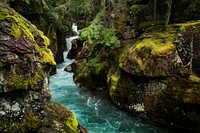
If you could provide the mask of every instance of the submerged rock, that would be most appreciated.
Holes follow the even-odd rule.
[[[52,52],[47,48],[50,43],[48,38],[32,24],[12,9],[6,5],[0,2],[0,57],[0,112],[0,132],[14,133],[37,132],[45,132],[49,131],[53,132],[72,133],[79,132],[78,122],[72,112],[58,104],[50,102],[51,94],[48,86],[49,78],[49,74],[53,65],[54,67],[56,64],[54,60]]]
[[[128,109],[137,115],[145,119],[148,119],[152,121],[184,129],[184,130],[193,131],[199,130],[200,124],[200,92],[199,57],[199,52],[200,30],[200,22],[191,22],[171,25],[163,30],[157,30],[158,28],[148,28],[145,33],[140,36],[134,44],[131,44],[124,48],[119,57],[119,62],[118,67],[114,67],[110,68],[107,81],[108,83],[110,95],[114,102],[122,108]]]

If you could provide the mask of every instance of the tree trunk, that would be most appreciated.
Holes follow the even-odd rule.
[[[168,7],[167,8],[166,20],[165,27],[167,27],[169,23],[171,13],[172,1],[173,0],[167,0],[166,2]]]

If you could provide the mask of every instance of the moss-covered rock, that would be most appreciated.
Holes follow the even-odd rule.
[[[43,31],[46,36],[50,39],[50,45],[47,47],[50,48],[54,54],[55,59],[57,63],[60,63],[64,61],[63,58],[63,51],[66,50],[66,37],[71,31],[70,26],[71,28],[72,19],[74,19],[70,16],[73,16],[69,12],[67,6],[68,8],[67,0],[61,0],[54,2],[56,1],[50,0],[51,1],[43,0],[42,1],[28,0],[27,1],[17,0],[5,1],[10,4],[9,5],[22,15],[32,23],[37,26],[37,28]]]
[[[45,105],[44,110],[45,111],[44,116],[43,123],[41,127],[38,132],[45,133],[49,132],[64,133],[78,133],[80,132],[79,129],[78,121],[77,120],[73,113],[64,107],[58,104],[59,103],[53,103],[53,102]]]
[[[62,132],[71,133],[80,133],[78,123],[73,113],[60,105],[55,103],[51,103],[50,100],[51,96],[48,84],[49,84],[49,76],[52,66],[56,65],[53,55],[51,51],[48,47],[50,43],[48,38],[32,24],[27,20],[12,9],[7,5],[0,2],[0,72],[0,120],[1,118],[0,127],[0,132],[10,133],[45,132],[50,131],[64,133]]]
[[[195,131],[199,130],[200,122],[199,106],[200,102],[199,96],[200,96],[199,64],[197,62],[199,55],[199,48],[198,46],[200,38],[200,22],[191,22],[171,25],[163,30],[157,30],[157,27],[146,30],[134,44],[131,44],[124,48],[119,57],[119,66],[116,68],[110,68],[108,76],[108,83],[110,95],[114,102],[122,108],[128,109],[138,116],[156,122],[184,129],[186,131]]]
[[[78,54],[77,59],[71,66],[73,73],[74,71],[74,75],[73,77],[76,84],[81,87],[89,89],[105,88],[106,86],[106,81],[107,69],[109,66],[109,62],[105,59],[108,57],[108,53],[105,52],[107,52],[109,48],[106,46],[102,47],[100,51],[96,51],[96,49],[98,49],[103,45],[91,45],[86,43],[88,42],[85,42],[80,53]]]

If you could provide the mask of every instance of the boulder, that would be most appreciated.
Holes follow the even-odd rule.
[[[139,37],[135,43],[131,44],[124,48],[119,57],[118,67],[110,67],[107,80],[110,95],[113,100],[119,107],[124,108],[145,119],[166,125],[168,125],[186,130],[194,131],[199,130],[200,124],[200,92],[199,57],[200,25],[200,21],[192,22],[171,25],[166,28],[158,28],[157,26],[149,28]]]
[[[31,23],[8,6],[0,2],[0,62],[0,132],[10,133],[41,132],[48,132],[46,131],[61,133],[65,132],[70,133],[80,132],[78,127],[78,123],[75,117],[72,112],[58,104],[50,102],[51,95],[48,84],[49,84],[49,74],[51,70],[52,66],[56,65],[53,55],[50,49],[47,48],[50,43],[48,38]]]

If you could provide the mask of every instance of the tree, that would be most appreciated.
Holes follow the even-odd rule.
[[[165,27],[167,27],[169,23],[171,12],[172,4],[172,0],[166,0],[167,6],[167,11],[166,18]]]

